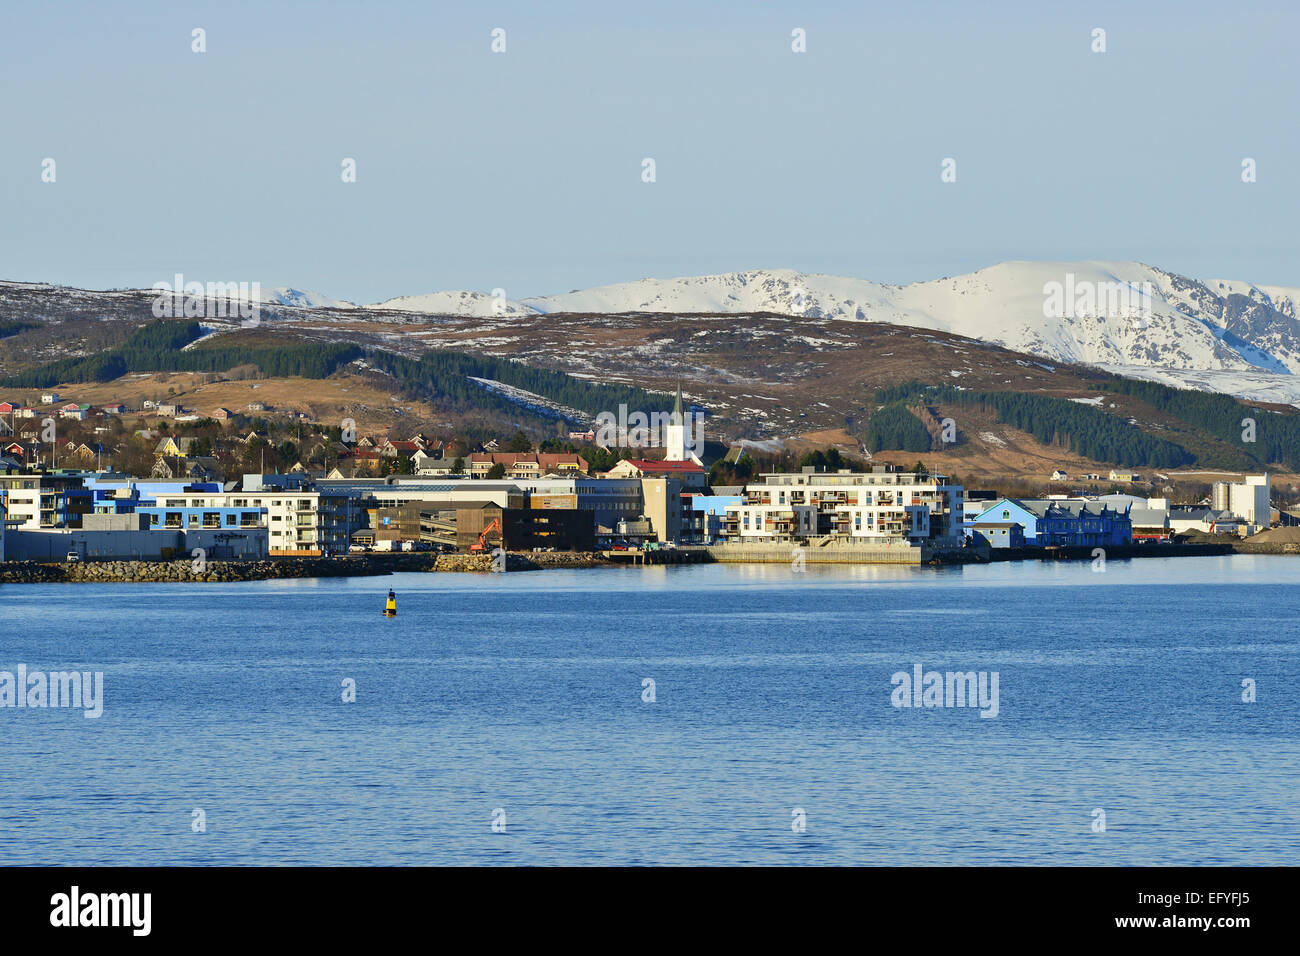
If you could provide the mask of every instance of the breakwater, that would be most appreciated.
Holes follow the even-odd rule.
[[[1234,549],[1237,553],[1250,554],[1285,555],[1300,555],[1300,542],[1287,542],[1263,541],[1255,542],[1250,539],[1245,540],[1234,543]]]
[[[491,554],[455,554],[407,553],[390,555],[361,555],[336,558],[287,558],[252,561],[209,561],[201,564],[188,560],[165,562],[139,561],[111,561],[62,564],[30,562],[0,563],[0,583],[94,583],[231,582],[289,578],[375,576],[401,572],[466,572],[489,573],[494,570]],[[507,553],[504,571],[511,572],[564,568],[584,568],[608,566],[598,554],[554,552],[550,553]]]

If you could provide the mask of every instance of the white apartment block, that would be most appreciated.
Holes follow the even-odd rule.
[[[269,554],[314,554],[322,552],[347,553],[351,531],[361,526],[359,503],[342,492],[286,490],[279,491],[183,493],[158,496],[157,506],[161,508],[264,509],[264,526],[268,529]]]
[[[0,497],[0,505],[4,510],[4,524],[11,526],[15,530],[38,530],[51,524],[42,521],[42,500],[39,477],[32,477],[23,482],[13,482]]]
[[[946,477],[899,471],[890,466],[875,466],[868,474],[843,471],[828,473],[806,468],[802,472],[764,474],[762,483],[747,486],[744,504],[728,506],[723,534],[730,540],[780,540],[821,537],[853,540],[905,539],[959,545],[962,541],[963,488],[948,484]]]
[[[334,495],[317,491],[296,491],[267,497],[270,554],[301,552],[311,553],[324,550],[334,553],[347,553],[351,531],[361,523],[355,517],[356,505],[347,495]]]

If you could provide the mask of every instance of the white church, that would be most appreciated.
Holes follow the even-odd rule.
[[[683,412],[681,384],[679,378],[675,404],[667,424],[663,426],[663,441],[666,453],[664,461],[689,461],[701,466],[704,464],[698,454],[703,451],[702,418],[695,423],[695,434],[692,436],[692,416]]]

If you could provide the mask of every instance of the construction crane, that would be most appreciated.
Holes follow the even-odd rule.
[[[488,536],[494,529],[499,533],[503,534],[501,524],[499,518],[494,518],[483,530],[480,535],[478,541],[470,546],[470,552],[481,552],[486,550],[486,540]]]

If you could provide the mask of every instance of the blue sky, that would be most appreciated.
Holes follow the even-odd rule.
[[[1190,275],[1300,286],[1297,9],[1286,1],[1209,6],[1195,3],[614,3],[226,2],[6,2],[0,21],[0,278],[49,281],[94,288],[147,287],[181,272],[190,280],[293,285],[363,302],[442,289],[505,289],[512,299],[640,278],[784,267],[900,283],[968,272],[1006,259],[1135,259]],[[1256,159],[1258,182],[1241,183],[1242,158]],[[943,158],[957,159],[957,182],[939,181]],[[206,30],[207,53],[191,53],[192,28]],[[506,53],[491,53],[491,30],[506,29]],[[357,160],[357,182],[340,181],[343,158]],[[792,53],[790,31],[806,30],[807,53]],[[1107,53],[1091,52],[1093,28],[1106,29]],[[642,158],[655,158],[657,182],[641,182]],[[56,182],[40,181],[44,158],[56,160]]]

